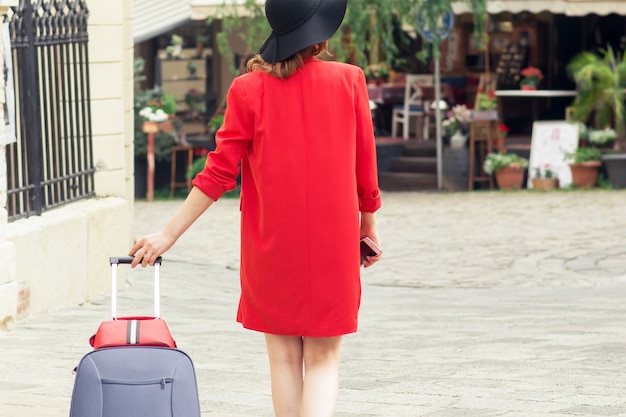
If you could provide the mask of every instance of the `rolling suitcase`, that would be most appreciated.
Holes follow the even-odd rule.
[[[132,257],[109,258],[114,271],[112,277],[112,316],[115,320],[103,323],[116,323],[109,330],[101,332],[100,337],[113,347],[102,347],[103,344],[95,344],[95,349],[84,356],[75,371],[75,379],[70,408],[70,417],[200,417],[200,409],[196,377],[193,364],[189,356],[180,350],[163,345],[143,345],[139,343],[125,343],[132,339],[145,343],[141,330],[144,322],[155,322],[160,313],[159,275],[158,266],[155,270],[155,317],[116,319],[117,297],[117,264],[122,263],[131,263]],[[167,331],[158,330],[156,339],[172,338],[166,326]],[[141,331],[131,336],[127,333],[136,327],[132,323],[133,319],[141,323],[137,328]]]
[[[128,346],[93,350],[83,357],[77,368],[70,409],[70,417],[201,417],[195,372],[191,359],[183,352],[177,349],[147,346]]]
[[[102,322],[97,331],[89,340],[91,345],[95,349],[127,345],[158,346],[175,348],[176,344],[165,321],[160,318],[160,276],[161,256],[156,260],[154,267],[154,316],[117,317],[117,285],[118,269],[120,264],[130,264],[134,257],[111,257],[109,261],[111,268],[111,320]]]

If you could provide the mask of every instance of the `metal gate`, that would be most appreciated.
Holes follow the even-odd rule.
[[[15,80],[17,141],[7,147],[7,207],[10,220],[41,214],[44,210],[94,195],[94,167],[93,160],[88,58],[88,35],[87,28],[88,10],[84,0],[21,0],[18,7],[12,8],[8,16],[12,47]]]

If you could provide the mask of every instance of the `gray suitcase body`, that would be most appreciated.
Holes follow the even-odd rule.
[[[200,409],[197,385],[194,367],[188,355],[179,350],[170,348],[129,346],[125,347],[106,348],[92,351],[84,356],[77,367],[69,417],[200,417]]]

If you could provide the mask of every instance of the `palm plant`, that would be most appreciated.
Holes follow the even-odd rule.
[[[567,67],[568,74],[573,78],[577,85],[577,94],[573,103],[574,109],[573,118],[584,123],[592,116],[596,128],[614,127],[617,134],[614,147],[617,152],[626,152],[626,118],[624,102],[625,97],[624,92],[626,88],[626,55],[617,53],[609,46],[598,54],[587,51],[581,52],[572,59]]]

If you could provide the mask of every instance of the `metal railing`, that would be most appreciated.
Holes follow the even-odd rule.
[[[19,6],[12,9],[7,18],[10,29],[13,56],[16,100],[16,126],[17,142],[7,146],[7,207],[10,220],[41,214],[44,210],[94,195],[94,167],[93,160],[88,58],[88,37],[87,26],[88,10],[84,0],[21,0]]]

